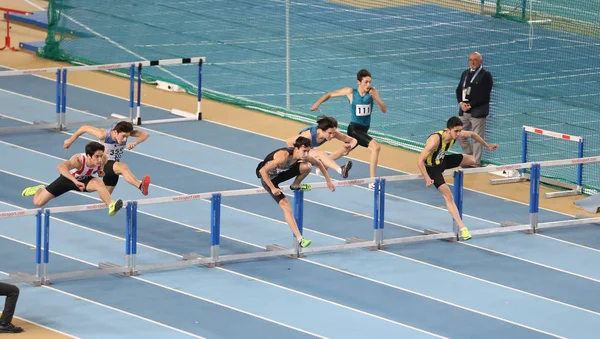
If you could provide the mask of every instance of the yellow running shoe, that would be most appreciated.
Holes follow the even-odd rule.
[[[36,185],[38,186],[34,186],[28,187],[22,191],[22,195],[23,197],[27,197],[34,196],[39,189],[44,189],[45,187],[45,185]]]
[[[296,187],[292,185],[290,185],[290,189],[294,191],[298,191],[296,190],[303,191],[311,191],[312,187],[310,184],[301,184],[300,186]]]
[[[464,241],[466,241],[472,238],[471,234],[470,233],[466,227],[464,227],[461,231],[461,235]]]
[[[112,202],[109,206],[109,215],[112,216],[116,215],[116,214],[123,206],[123,201],[120,199],[117,200]]]
[[[306,239],[302,237],[299,242],[300,246],[300,247],[305,248],[309,246],[313,242],[310,240]]]

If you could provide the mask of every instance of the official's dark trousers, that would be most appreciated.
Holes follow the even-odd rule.
[[[19,290],[17,286],[10,284],[0,282],[0,296],[6,296],[5,305],[0,318],[0,324],[4,325],[12,322],[13,317],[19,295]]]

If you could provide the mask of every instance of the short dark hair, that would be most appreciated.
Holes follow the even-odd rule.
[[[95,155],[94,154],[98,151],[105,151],[105,147],[101,143],[94,141],[92,141],[87,144],[85,148],[85,154],[89,156]]]
[[[300,148],[303,146],[307,147],[312,148],[311,140],[305,137],[301,136],[299,136],[294,143],[294,147],[299,149]]]
[[[357,80],[361,82],[364,77],[372,77],[370,72],[369,71],[365,69],[361,69],[357,74]]]
[[[459,117],[455,116],[454,116],[447,120],[447,128],[450,129],[451,129],[458,126],[463,126],[463,123]]]
[[[113,130],[117,131],[117,133],[131,133],[133,130],[133,125],[131,122],[125,121],[121,121],[114,126]]]
[[[318,129],[320,129],[324,131],[330,128],[336,128],[338,127],[338,123],[336,119],[332,117],[324,116],[326,115],[322,115],[318,117],[317,123]]]

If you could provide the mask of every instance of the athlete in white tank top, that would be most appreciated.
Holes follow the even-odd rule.
[[[80,169],[71,169],[70,172],[76,179],[80,181],[92,176],[94,174],[98,173],[102,168],[103,164],[100,164],[95,167],[88,167],[87,164],[87,157],[85,153],[81,153],[82,168]]]

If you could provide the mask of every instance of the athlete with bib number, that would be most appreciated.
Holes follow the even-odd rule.
[[[463,240],[469,240],[471,235],[461,219],[451,191],[444,179],[443,172],[447,169],[469,166],[475,164],[475,159],[472,155],[454,154],[447,155],[447,153],[459,138],[471,138],[478,142],[491,151],[495,151],[499,146],[496,144],[488,144],[476,133],[468,131],[463,131],[463,124],[460,118],[453,116],[447,122],[447,128],[443,130],[435,132],[427,139],[425,147],[418,157],[417,164],[425,179],[427,187],[434,185],[442,195],[444,199],[449,212],[457,224]]]
[[[102,181],[92,175],[97,174],[101,178],[105,174],[103,170],[106,160],[104,155],[105,147],[101,144],[97,142],[89,142],[85,148],[85,153],[77,154],[57,166],[60,176],[48,186],[40,185],[29,187],[23,190],[22,196],[27,197],[33,196],[33,204],[39,207],[43,206],[53,199],[69,191],[74,191],[97,192],[102,201],[108,206],[110,216],[114,216],[123,206],[122,200],[111,201],[111,194]]]
[[[130,150],[140,143],[146,140],[150,135],[144,131],[135,130],[132,123],[125,121],[121,121],[115,125],[112,129],[102,129],[87,125],[81,127],[68,139],[64,141],[63,148],[68,149],[77,138],[85,133],[89,134],[95,137],[104,144],[106,150],[105,154],[108,160],[104,168],[105,175],[103,179],[104,183],[110,192],[113,192],[119,179],[119,175],[122,175],[126,181],[141,191],[143,195],[148,195],[148,191],[151,180],[149,176],[145,175],[141,182],[136,178],[126,164],[120,161],[122,155],[125,149]],[[134,143],[127,144],[128,138],[131,136],[138,138]]]
[[[345,165],[340,166],[334,161],[339,158],[348,154],[352,148],[356,147],[357,140],[341,133],[337,130],[338,122],[334,117],[322,116],[318,117],[317,124],[300,130],[298,134],[285,140],[288,148],[293,148],[296,140],[300,137],[305,137],[311,140],[312,149],[310,151],[309,155],[317,160],[321,161],[326,169],[332,169],[342,176],[342,178],[348,178],[348,173],[352,166],[352,161],[348,160]],[[317,147],[333,139],[337,139],[345,143],[339,150],[329,155],[323,150]],[[320,175],[321,172],[318,167],[315,174]]]
[[[357,88],[346,87],[326,94],[319,99],[309,110],[316,111],[322,103],[333,97],[339,97],[346,96],[349,101],[352,119],[347,130],[347,135],[357,140],[360,146],[367,148],[371,151],[370,164],[370,178],[376,177],[376,172],[381,146],[367,133],[370,127],[373,102],[377,103],[380,109],[383,113],[387,113],[387,107],[382,101],[377,90],[372,85],[372,78],[370,72],[365,69],[361,69],[357,74]],[[372,182],[369,186],[372,190],[374,186]]]

